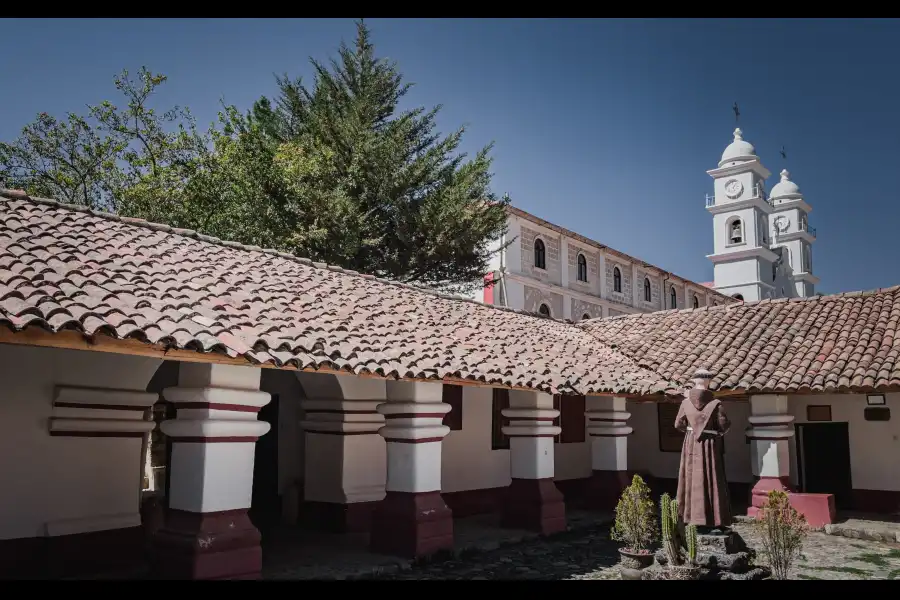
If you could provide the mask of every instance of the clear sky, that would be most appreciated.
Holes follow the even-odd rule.
[[[369,20],[378,53],[398,61],[401,71],[415,86],[409,97],[416,105],[445,105],[439,123],[445,131],[467,123],[464,149],[471,152],[494,140],[494,192],[508,192],[516,205],[539,216],[695,281],[711,281],[712,217],[704,209],[704,195],[713,191],[707,171],[715,167],[735,125],[731,104],[740,103],[742,130],[773,175],[767,184],[774,185],[785,165],[814,209],[809,222],[819,231],[813,254],[822,293],[900,285],[898,170],[900,20],[449,20]],[[38,112],[82,111],[85,104],[116,97],[111,78],[124,67],[136,71],[143,65],[169,76],[157,106],[188,105],[203,125],[213,120],[221,99],[245,109],[259,96],[274,93],[274,73],[310,75],[308,57],[329,58],[342,38],[353,42],[353,20],[96,19],[92,20],[4,20],[0,46],[0,139],[9,140]],[[787,161],[778,153],[785,145]]]

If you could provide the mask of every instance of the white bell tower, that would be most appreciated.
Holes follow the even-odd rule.
[[[815,293],[815,286],[820,280],[813,274],[812,255],[812,245],[816,240],[816,230],[808,225],[808,215],[813,208],[805,201],[798,185],[791,180],[788,170],[782,170],[780,182],[774,186],[771,192],[771,201],[774,211],[770,217],[771,229],[772,249],[781,255],[781,262],[780,266],[783,270],[783,279],[778,288],[779,295],[791,297],[812,297]]]
[[[740,128],[734,130],[734,140],[725,150],[717,168],[707,172],[714,180],[714,195],[706,200],[707,210],[713,215],[714,237],[714,253],[707,256],[714,263],[714,287],[717,291],[749,302],[776,297],[776,288],[772,279],[773,265],[779,257],[770,249],[769,216],[774,210],[765,192],[765,181],[771,174],[761,163],[752,144],[743,140]]]

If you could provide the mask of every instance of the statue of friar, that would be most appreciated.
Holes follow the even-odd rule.
[[[685,433],[681,454],[677,494],[679,518],[686,524],[694,524],[703,531],[728,527],[731,523],[730,503],[724,465],[724,435],[731,426],[720,400],[714,398],[708,387],[712,374],[701,368],[693,376],[694,387],[686,392],[675,421],[675,429]]]

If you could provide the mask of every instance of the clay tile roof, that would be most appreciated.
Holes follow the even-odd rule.
[[[0,322],[15,333],[31,326],[54,332],[73,329],[89,339],[102,334],[117,339],[133,339],[167,348],[242,357],[251,363],[303,369],[325,368],[400,378],[462,378],[498,385],[541,389],[546,392],[648,394],[673,391],[670,383],[572,324],[487,305],[357,273],[272,251],[226,242],[200,234],[26,196],[23,192],[0,189]]]
[[[685,310],[674,310],[588,321],[579,326],[607,345],[620,351],[679,386],[685,384],[697,368],[706,368],[715,374],[709,389],[780,393],[889,391],[900,387],[900,285],[891,288],[802,299],[782,299]]]

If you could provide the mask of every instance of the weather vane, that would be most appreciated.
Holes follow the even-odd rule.
[[[734,104],[732,108],[735,115],[736,124],[737,123],[739,122],[740,113],[739,108],[737,102],[734,102]]]

